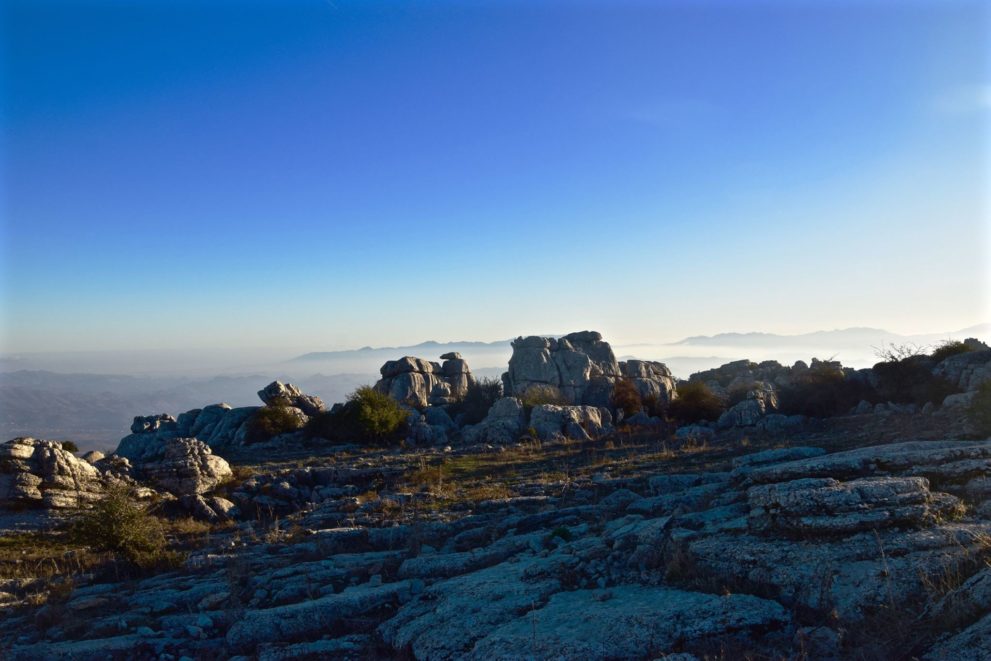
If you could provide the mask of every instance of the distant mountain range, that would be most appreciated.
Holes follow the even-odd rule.
[[[911,335],[903,335],[876,328],[861,327],[787,335],[758,332],[736,333],[722,333],[710,336],[693,336],[671,344],[674,346],[686,346],[757,347],[770,349],[803,346],[831,345],[842,346],[878,346],[884,344],[911,344],[928,345],[949,339],[961,339],[969,337],[987,338],[991,333],[991,324],[982,324],[952,332]]]
[[[414,355],[422,357],[437,359],[441,354],[453,351],[461,353],[492,352],[509,351],[511,340],[490,342],[469,341],[447,342],[426,341],[415,345],[392,347],[372,347],[368,346],[357,349],[307,353],[294,358],[289,362],[306,362],[335,360],[359,356],[368,357],[380,355],[387,355],[394,358],[404,355]]]

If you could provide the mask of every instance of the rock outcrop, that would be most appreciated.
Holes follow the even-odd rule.
[[[986,345],[975,340],[967,340],[971,343],[973,350],[946,358],[933,368],[933,374],[944,379],[964,392],[977,390],[982,384],[991,380],[991,352]]]
[[[618,362],[610,345],[603,340],[599,332],[581,330],[558,339],[537,336],[521,337],[512,342],[513,352],[509,362],[509,369],[503,376],[504,393],[508,396],[523,396],[532,386],[551,386],[559,390],[569,404],[607,407],[611,405],[610,398],[617,380],[624,377],[633,381],[642,397],[651,397],[661,406],[666,405],[673,396],[675,385],[669,370],[661,363],[642,361]]]
[[[319,397],[303,394],[299,388],[291,384],[284,384],[278,381],[274,381],[258,392],[258,396],[266,406],[279,406],[299,409],[305,416],[310,417],[318,415],[326,410],[325,404]]]
[[[212,453],[210,447],[195,438],[169,438],[139,445],[122,443],[116,454],[120,457],[128,460],[133,470],[132,477],[149,482],[177,496],[206,493],[232,475],[229,464],[222,458]]]
[[[443,364],[409,356],[385,363],[380,370],[381,378],[373,387],[378,391],[388,395],[400,402],[419,408],[448,404],[463,398],[474,379],[466,362],[458,353],[453,352],[442,355]]]
[[[517,441],[524,430],[525,421],[523,408],[519,400],[514,397],[504,397],[497,400],[481,423],[467,426],[462,429],[462,439],[469,444],[482,443],[505,444]]]
[[[60,442],[27,438],[19,438],[0,444],[0,505],[39,507],[50,509],[72,509],[86,506],[103,497],[106,481],[100,471],[89,463],[64,450]]]
[[[608,409],[599,407],[585,406],[571,406],[541,405],[533,408],[530,419],[530,426],[536,433],[540,440],[567,438],[575,440],[589,440],[601,437],[612,430],[612,417]]]

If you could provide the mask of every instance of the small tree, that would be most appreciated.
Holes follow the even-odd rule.
[[[256,411],[248,421],[248,430],[246,442],[253,443],[265,441],[281,434],[296,431],[303,427],[304,421],[288,407],[280,405],[262,407]]]
[[[715,421],[725,409],[724,403],[706,384],[700,381],[683,381],[677,385],[677,398],[670,403],[668,411],[672,418],[682,424],[688,424],[703,421]]]
[[[111,552],[141,568],[175,564],[179,556],[166,550],[166,540],[160,521],[148,512],[145,506],[135,501],[127,487],[115,486],[110,488],[104,498],[97,502],[92,509],[80,515],[72,527],[72,533],[78,542],[101,551]]]
[[[947,340],[934,347],[936,348],[931,352],[930,357],[934,364],[938,364],[947,358],[972,351],[972,347],[961,341]]]
[[[462,415],[462,423],[466,425],[479,423],[484,419],[492,406],[502,395],[502,382],[496,378],[483,378],[474,381],[470,384],[464,397],[458,402],[448,407],[448,412],[452,418],[458,415]]]
[[[632,380],[626,377],[617,379],[614,385],[613,391],[610,397],[611,405],[618,411],[622,411],[625,417],[629,417],[634,415],[641,411],[644,407],[644,403],[639,391]]]

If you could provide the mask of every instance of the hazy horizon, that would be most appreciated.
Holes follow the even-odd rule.
[[[2,155],[0,159],[0,352],[6,355],[66,351],[316,351],[469,339],[491,341],[550,330],[597,329],[616,345],[669,342],[693,335],[749,330],[787,334],[867,325],[902,334],[947,332],[991,319],[988,146],[991,81],[986,54],[991,9],[978,2],[603,3],[297,2],[121,3],[12,0],[2,6]]]

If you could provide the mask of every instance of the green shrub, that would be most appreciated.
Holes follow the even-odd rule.
[[[345,404],[311,419],[306,428],[307,435],[342,442],[387,442],[401,440],[405,432],[409,413],[395,400],[369,386],[361,386],[352,393]]]
[[[806,371],[793,375],[790,383],[780,389],[778,395],[780,412],[787,415],[799,414],[814,417],[828,417],[845,413],[854,407],[862,400],[871,400],[875,396],[869,385],[858,380],[848,378],[840,366],[830,361],[814,361],[812,366]]]
[[[299,430],[305,423],[287,406],[263,406],[255,412],[248,421],[246,443],[255,443],[265,441],[281,434]]]
[[[633,381],[628,378],[620,378],[615,383],[610,398],[611,403],[615,410],[624,412],[624,417],[630,417],[641,411],[645,406],[639,391]]]
[[[521,404],[528,419],[531,411],[534,407],[544,405],[554,405],[565,406],[571,404],[568,400],[558,388],[552,385],[546,384],[534,384],[527,388],[520,397]]]
[[[71,441],[62,441],[61,444],[62,449],[68,452],[73,453],[79,452],[79,447],[75,442]]]
[[[972,351],[972,348],[963,342],[959,341],[947,340],[940,344],[931,352],[930,357],[934,364],[938,364],[947,358],[956,355]]]
[[[670,404],[668,408],[669,415],[680,424],[689,424],[704,421],[716,421],[726,408],[722,400],[704,383],[700,381],[683,381],[677,385],[677,397]]]
[[[482,378],[472,382],[463,398],[459,401],[449,406],[447,411],[452,418],[462,414],[462,424],[477,424],[483,420],[492,406],[502,395],[502,385],[501,380],[492,378]]]
[[[991,381],[987,381],[981,385],[968,408],[968,417],[974,426],[977,433],[982,436],[991,436]]]
[[[140,568],[168,567],[175,566],[181,559],[180,555],[167,550],[165,535],[160,520],[149,513],[144,505],[136,502],[127,487],[114,487],[109,489],[105,497],[78,518],[72,526],[72,535],[77,542],[100,551],[109,551]]]

